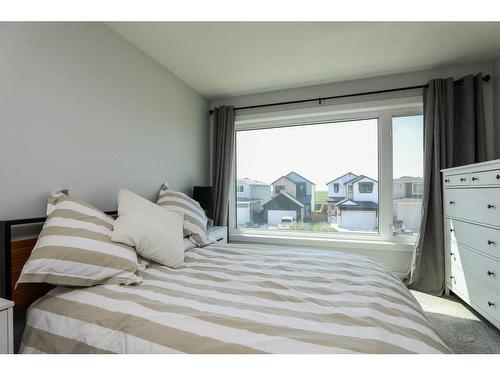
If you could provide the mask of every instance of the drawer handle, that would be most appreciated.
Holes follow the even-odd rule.
[[[478,177],[472,177],[472,181],[478,181]]]
[[[453,281],[454,277],[455,276],[450,275],[450,279],[452,279]]]
[[[495,241],[488,240],[488,242],[487,240],[488,245],[495,245]]]
[[[464,178],[460,178],[460,181],[466,181],[466,179]]]
[[[456,231],[452,228],[450,228],[450,232],[454,232]]]
[[[449,183],[451,181],[449,179],[445,179],[445,183]]]
[[[496,177],[497,180],[500,180],[500,174],[497,174]]]
[[[454,205],[455,203],[455,201],[449,201],[450,206],[451,205]]]
[[[495,273],[491,271],[487,271],[487,275],[490,276],[495,276]]]
[[[488,302],[488,306],[490,307],[494,307],[495,305],[496,304],[489,301]]]
[[[494,209],[495,207],[496,206],[492,204],[488,204],[487,207],[489,209]]]
[[[450,252],[450,256],[454,256],[454,253],[452,252]]]

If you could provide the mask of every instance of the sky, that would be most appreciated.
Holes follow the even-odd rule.
[[[377,142],[377,119],[353,121],[244,131],[237,131],[237,174],[239,179],[245,177],[270,183],[293,170],[316,184],[316,190],[327,190],[326,183],[348,172],[365,175],[378,181]],[[393,123],[393,132],[394,174],[396,178],[403,175],[422,176],[422,116],[394,118]]]

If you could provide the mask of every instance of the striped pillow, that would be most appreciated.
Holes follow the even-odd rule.
[[[18,283],[46,283],[64,286],[91,286],[101,284],[118,284],[127,285],[141,283],[141,278],[134,274],[139,266],[135,250],[129,246],[112,242],[111,237],[114,219],[101,211],[87,204],[71,198],[63,192],[55,192],[49,197],[48,210],[49,214],[40,234],[37,242],[28,260],[24,266]]]
[[[185,236],[190,236],[191,238],[197,245],[202,246],[208,245],[210,242],[207,235],[207,224],[208,220],[206,214],[197,201],[194,200],[183,193],[174,191],[169,188],[168,184],[164,183],[159,193],[157,204],[168,210],[180,213],[184,215],[183,231]]]

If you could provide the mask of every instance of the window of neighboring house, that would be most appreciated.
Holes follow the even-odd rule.
[[[302,182],[296,184],[297,190],[297,196],[301,196],[306,195],[306,183]]]
[[[423,115],[416,115],[414,116],[400,116],[392,118],[393,167],[393,233],[400,234],[415,235],[419,233],[420,226],[423,185]]]
[[[237,192],[244,192],[244,187],[243,185],[239,185],[237,188]]]
[[[338,193],[339,191],[339,183],[334,183],[334,193]]]
[[[276,185],[275,188],[275,193],[278,194],[283,191],[285,191],[285,186],[283,185]]]
[[[236,180],[243,175],[255,180],[272,182],[293,172],[293,178],[301,177],[312,182],[310,194],[307,190],[309,183],[301,182],[295,183],[296,191],[295,197],[275,197],[278,193],[285,190],[285,185],[275,185],[273,190],[269,184],[269,190],[274,192],[273,197],[247,197],[263,200],[262,204],[274,198],[272,209],[262,210],[258,222],[246,223],[247,212],[238,209],[233,213],[234,223],[245,223],[237,225],[237,229],[266,231],[270,234],[287,231],[296,231],[308,233],[338,233],[355,232],[372,234],[378,232],[379,225],[377,217],[372,211],[366,211],[367,215],[353,210],[345,212],[342,222],[328,218],[327,214],[312,215],[311,210],[315,204],[327,202],[328,196],[328,188],[327,183],[351,171],[378,180],[378,118],[367,118],[337,122],[314,123],[301,125],[239,130],[236,125]],[[280,225],[282,217],[294,217],[297,221],[287,226]],[[330,143],[330,139],[342,139],[341,145],[332,149]],[[297,199],[303,204],[300,216],[294,209]],[[300,200],[309,194],[314,197],[314,202]],[[373,205],[378,206],[378,195],[373,198]],[[339,191],[339,184],[335,184],[334,190]]]
[[[358,183],[359,187],[359,192],[362,193],[372,193],[373,191],[373,182],[360,182]]]
[[[412,186],[412,194],[415,196],[422,196],[423,192],[423,183],[413,183]]]

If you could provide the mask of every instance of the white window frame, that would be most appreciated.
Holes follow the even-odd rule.
[[[229,231],[230,241],[247,241],[282,244],[330,246],[340,245],[347,248],[351,246],[356,247],[362,244],[376,243],[387,246],[393,244],[413,244],[416,239],[412,236],[402,236],[393,232],[393,209],[392,186],[393,177],[392,142],[392,121],[393,117],[422,115],[423,109],[422,96],[410,96],[410,97],[334,105],[324,105],[312,108],[305,108],[271,112],[246,114],[237,114],[235,124],[236,131],[243,130],[253,130],[334,122],[339,122],[368,119],[378,119],[378,178],[379,200],[379,233],[340,232],[328,233],[289,231],[272,231],[255,228],[237,228],[236,223],[236,194],[231,194],[229,201],[230,206],[229,219]],[[236,176],[236,157],[237,151],[235,146],[235,157],[233,161],[230,191],[235,192]]]

